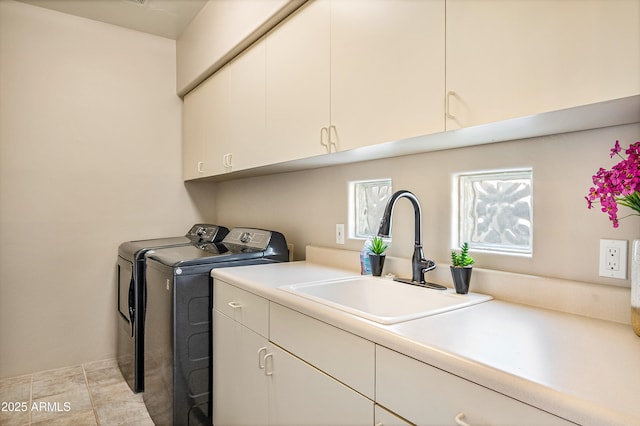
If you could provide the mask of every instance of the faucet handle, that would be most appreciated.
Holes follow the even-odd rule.
[[[423,272],[427,272],[432,270],[436,268],[436,265],[434,261],[425,259],[422,263],[422,268]]]

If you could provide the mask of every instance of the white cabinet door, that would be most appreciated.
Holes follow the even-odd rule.
[[[331,123],[337,136],[339,150],[344,150],[444,131],[444,115],[443,100],[445,76],[445,0],[422,1],[408,0],[338,0],[331,2]]]
[[[265,163],[270,164],[322,154],[327,152],[320,139],[321,129],[329,125],[330,67],[329,8],[330,4],[326,1],[314,1],[302,7],[266,37],[267,60],[266,71],[267,103],[266,110],[267,139],[272,151],[265,156]]]
[[[186,180],[202,177],[205,146],[205,133],[206,117],[204,117],[204,112],[206,108],[206,98],[199,93],[203,90],[203,87],[184,96],[183,105],[182,155],[183,163],[183,179]]]
[[[640,3],[636,0],[593,0],[571,1],[543,0],[446,0],[446,82],[448,95],[449,111],[452,117],[447,119],[447,130],[634,95],[640,94],[640,29],[638,22]]]
[[[266,78],[265,74],[266,56],[265,42],[261,41],[244,52],[229,65],[230,75],[229,79],[230,95],[227,107],[229,111],[229,120],[227,124],[229,126],[230,150],[231,158],[227,157],[229,165],[228,171],[232,171],[265,165],[268,157],[272,150],[266,138]]]
[[[539,425],[554,426],[568,426],[573,424],[563,419],[456,376],[383,347],[376,346],[376,402],[412,422],[421,425],[461,424],[459,420],[474,425],[535,426]]]
[[[272,375],[268,376],[270,384],[269,405],[270,425],[322,425],[326,426],[335,425],[373,425],[373,402],[308,364],[274,345],[270,349],[273,358],[267,360],[267,368]]]
[[[213,310],[213,348],[212,352],[213,368],[212,372],[213,378],[212,394],[213,400],[213,424],[226,426],[241,425],[268,425],[268,383],[264,374],[264,370],[259,368],[259,364],[267,352],[267,340],[244,326],[216,310]]]

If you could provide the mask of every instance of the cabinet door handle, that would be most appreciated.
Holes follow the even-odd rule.
[[[223,165],[225,169],[229,169],[232,168],[232,153],[228,153],[223,155]]]
[[[471,425],[463,420],[465,416],[465,414],[463,413],[459,413],[459,414],[455,416],[454,420],[456,424],[456,425],[461,426],[471,426]]]
[[[265,375],[268,376],[272,376],[273,374],[273,354],[271,353],[267,353],[264,357],[263,359],[265,371]],[[268,363],[268,359],[271,359],[271,363]],[[271,368],[267,368],[270,366],[271,364]]]
[[[258,351],[257,353],[258,357],[258,365],[259,369],[264,369],[265,367],[265,361],[266,357],[265,357],[267,349],[267,347],[261,347]]]
[[[320,144],[326,148],[327,152],[330,152],[330,140],[329,129],[326,127],[322,127],[320,130]]]
[[[456,91],[448,91],[446,95],[445,110],[445,114],[447,118],[454,119],[456,115],[451,114],[450,108],[451,98],[452,97],[456,95]]]
[[[202,161],[198,161],[197,166],[197,171],[198,173],[202,173],[204,172],[203,169],[204,162]]]
[[[330,125],[328,129],[328,150],[330,154],[331,152],[331,148],[333,145],[334,151],[334,152],[338,152],[338,137],[337,130],[335,125]],[[331,136],[336,136],[334,137]]]
[[[229,306],[234,309],[237,309],[242,308],[242,304],[238,302],[229,302],[228,305]]]

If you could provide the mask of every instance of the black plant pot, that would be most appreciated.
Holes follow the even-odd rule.
[[[451,266],[450,268],[456,292],[460,294],[467,294],[469,290],[470,281],[472,272],[472,267],[455,267]]]
[[[371,267],[372,275],[375,276],[381,276],[384,264],[385,259],[385,255],[369,254],[369,256]]]

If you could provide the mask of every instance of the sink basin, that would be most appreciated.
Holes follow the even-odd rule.
[[[455,293],[454,289],[436,290],[397,282],[387,279],[369,276],[350,278],[310,283],[281,286],[280,289],[382,324],[392,324],[437,314],[469,306],[490,300],[491,296],[474,293],[469,293],[465,295]]]

